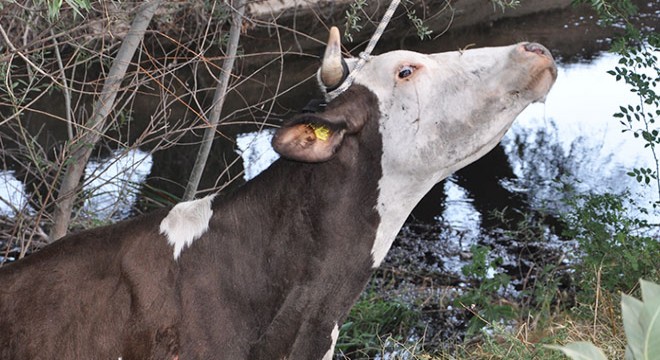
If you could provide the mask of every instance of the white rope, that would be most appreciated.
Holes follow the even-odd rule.
[[[353,69],[343,83],[338,88],[327,94],[327,99],[328,101],[338,96],[351,86],[354,80],[356,75],[370,58],[371,54],[393,15],[401,0],[392,0],[387,10],[364,51],[359,54],[359,59]]]

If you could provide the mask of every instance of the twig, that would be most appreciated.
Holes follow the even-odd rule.
[[[62,86],[57,80],[57,79],[50,74],[43,71],[40,67],[35,64],[27,57],[19,51],[16,48],[10,40],[1,24],[0,27],[0,35],[2,35],[3,39],[6,43],[11,52],[15,53],[25,61],[30,67],[34,68],[37,72],[50,79],[57,85]]]
[[[219,81],[214,94],[212,109],[209,115],[209,127],[205,130],[200,148],[188,182],[184,193],[183,200],[190,200],[194,198],[205,166],[209,155],[215,133],[220,117],[226,96],[228,84],[230,79],[236,56],[245,6],[245,0],[234,0],[233,5],[232,22],[230,32],[226,58],[223,62],[222,70]]]
[[[51,34],[53,37],[53,41],[56,59],[58,64],[60,75],[62,79],[63,89],[62,87],[65,104],[65,114],[67,125],[67,132],[69,140],[73,140],[73,124],[71,102],[71,92],[68,86],[65,72],[59,48],[59,44],[53,30],[51,28]]]
[[[597,276],[596,281],[597,279],[596,288],[596,294],[594,314],[593,325],[593,330],[596,334],[596,330],[598,317],[599,304],[600,300],[601,281],[602,261],[601,264],[598,268],[597,271]]]

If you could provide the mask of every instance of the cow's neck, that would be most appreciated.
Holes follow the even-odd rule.
[[[378,227],[375,241],[372,252],[374,263],[374,268],[379,266],[384,259],[392,244],[405,221],[414,208],[421,199],[433,186],[437,182],[432,179],[425,181],[411,182],[410,179],[387,175],[379,180],[379,196],[377,208],[381,221]]]
[[[271,194],[257,194],[255,198],[272,199],[272,194],[284,197],[272,202],[270,211],[277,212],[286,211],[294,214],[304,207],[317,217],[310,221],[320,224],[332,223],[337,228],[349,226],[359,227],[365,234],[375,229],[368,239],[369,255],[372,268],[378,267],[385,257],[402,225],[414,207],[436,182],[435,179],[419,179],[414,175],[398,175],[393,171],[383,170],[382,159],[383,155],[382,134],[378,128],[380,112],[375,110],[358,136],[347,136],[336,157],[326,163],[314,164],[302,164],[281,159],[263,174],[255,179],[253,186],[254,191],[265,191]],[[288,198],[297,196],[302,197],[292,202]],[[293,207],[286,209],[282,208],[282,203]]]
[[[329,226],[335,227],[336,231],[320,234],[327,237],[341,236],[342,228],[358,227],[367,232],[373,227],[373,232],[380,221],[376,210],[378,194],[378,182],[381,177],[380,163],[374,150],[362,151],[359,139],[347,138],[341,152],[333,159],[327,162],[318,164],[304,164],[283,159],[278,161],[263,174],[254,179],[253,183],[247,184],[246,192],[256,201],[263,201],[259,206],[267,206],[270,212],[294,214],[305,213],[309,215],[308,224],[303,224],[311,228]],[[296,227],[302,224],[282,224]],[[268,199],[267,204],[263,199]]]
[[[315,256],[334,256],[334,252],[343,251],[346,259],[355,256],[354,261],[367,262],[371,268],[371,251],[380,219],[376,210],[378,194],[378,182],[381,178],[379,140],[355,136],[346,136],[340,150],[332,160],[323,163],[307,164],[281,159],[246,185],[234,197],[245,203],[238,210],[244,214],[235,214],[238,221],[242,218],[249,219],[258,216],[255,220],[266,223],[266,227],[272,227],[271,232],[289,234],[289,238],[276,236],[277,240],[286,244],[291,249],[298,247],[309,247],[317,249]],[[226,216],[226,212],[220,211],[213,216]],[[304,243],[310,241],[317,243],[310,245]],[[264,237],[272,237],[272,234],[263,234]]]

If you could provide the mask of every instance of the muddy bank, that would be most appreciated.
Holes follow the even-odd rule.
[[[277,44],[273,44],[272,39],[278,28],[288,28],[293,30],[279,33],[284,44],[289,44],[289,49],[303,52],[307,49],[318,48],[319,39],[326,39],[328,27],[335,25],[344,30],[346,26],[346,12],[354,1],[350,0],[331,1],[323,0],[264,0],[251,2],[248,6],[248,10],[252,17],[255,27],[248,35],[251,39],[245,44],[246,48],[262,51],[271,51],[277,49]],[[406,13],[414,13],[416,17],[424,21],[424,26],[433,32],[432,37],[447,31],[460,31],[465,28],[477,26],[491,26],[493,22],[507,19],[518,18],[538,13],[564,9],[570,6],[572,0],[527,0],[512,8],[504,8],[489,0],[435,0],[431,1],[413,1],[409,3],[402,2],[399,6],[381,39],[385,43],[416,35],[415,26]],[[359,32],[351,31],[353,42],[343,44],[349,49],[358,46],[369,39],[390,4],[390,0],[368,1],[368,5],[357,12],[364,24]]]

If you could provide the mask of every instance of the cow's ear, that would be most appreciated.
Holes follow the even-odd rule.
[[[335,153],[341,144],[346,130],[317,116],[309,115],[297,119],[291,123],[283,125],[275,134],[272,141],[273,148],[283,157],[288,159],[305,162],[321,162],[329,160]]]

